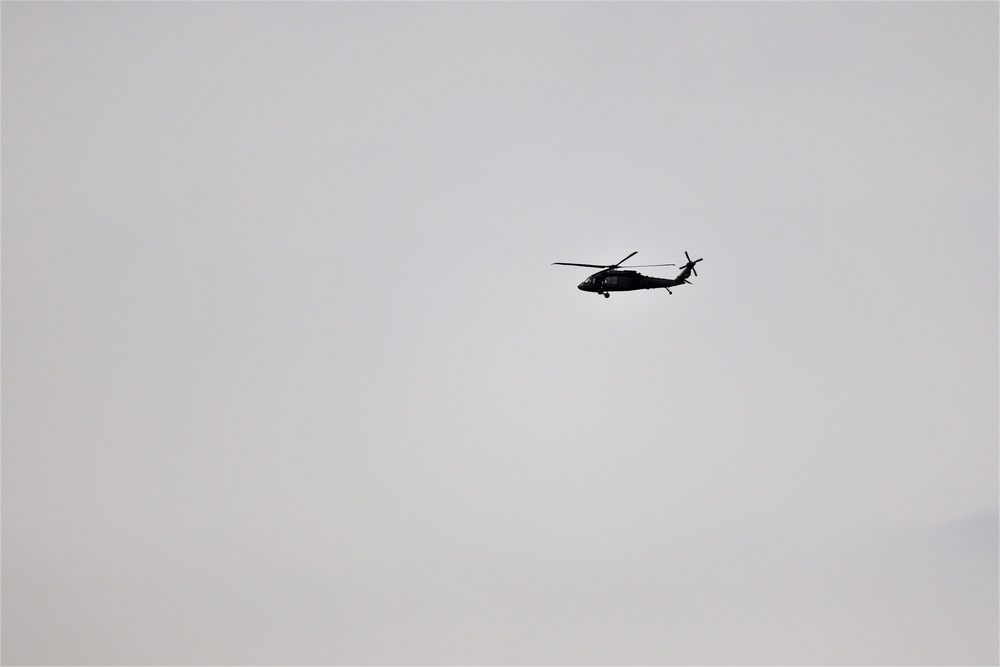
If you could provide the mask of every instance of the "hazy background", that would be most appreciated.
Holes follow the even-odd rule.
[[[998,658],[998,7],[997,3],[292,4],[2,3],[2,199],[3,241],[2,658],[5,663],[181,664],[562,663],[997,663]],[[706,257],[690,287],[598,297],[575,289],[589,271],[550,262],[613,263],[636,249],[638,264]]]

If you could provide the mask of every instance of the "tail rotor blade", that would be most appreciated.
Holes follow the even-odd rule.
[[[687,251],[685,251],[685,255],[687,260],[687,264],[686,266],[690,267],[692,274],[696,276],[698,275],[695,268],[695,264],[703,260],[703,257],[696,260],[692,260],[689,255]]]

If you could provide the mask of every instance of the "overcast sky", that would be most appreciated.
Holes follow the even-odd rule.
[[[997,663],[998,648],[998,3],[91,4],[2,3],[2,660],[8,664],[449,664]],[[551,262],[681,262],[685,250],[704,259],[690,286],[601,297],[575,289],[589,271]]]

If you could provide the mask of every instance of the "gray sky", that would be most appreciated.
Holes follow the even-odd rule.
[[[998,660],[998,5],[994,3],[97,4],[2,4],[3,283],[2,656],[4,663],[477,664],[994,663]],[[635,249],[640,264],[706,257],[690,287],[601,297],[576,290],[589,271],[550,262],[612,263]]]

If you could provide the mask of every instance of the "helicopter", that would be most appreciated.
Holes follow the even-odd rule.
[[[686,250],[685,254],[687,261],[683,266],[680,273],[674,279],[669,279],[646,276],[638,272],[625,269],[667,266],[677,266],[673,264],[662,264],[623,266],[623,263],[639,252],[634,251],[616,264],[602,265],[579,263],[556,262],[552,265],[578,266],[602,269],[579,284],[578,289],[588,292],[594,292],[608,298],[611,291],[628,291],[648,289],[665,288],[669,294],[673,294],[669,288],[684,284],[689,284],[688,277],[693,274],[697,276],[695,265],[705,258],[692,260]]]

